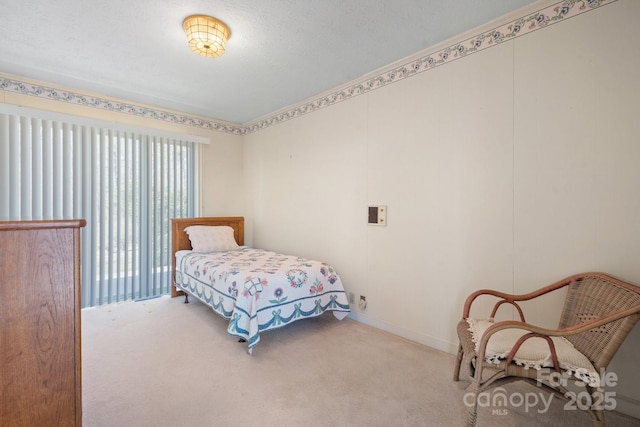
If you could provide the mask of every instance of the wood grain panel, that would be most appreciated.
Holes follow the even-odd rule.
[[[0,329],[0,368],[2,373],[0,381],[1,425],[79,425],[81,421],[79,294],[79,230],[72,228],[62,228],[54,224],[54,228],[46,228],[46,224],[39,223],[32,229],[24,227],[24,223],[13,228],[4,223],[0,227],[0,272],[2,279],[0,283],[0,318],[2,325]]]

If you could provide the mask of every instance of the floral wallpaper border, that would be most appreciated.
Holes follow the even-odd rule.
[[[31,96],[147,118],[185,125],[203,129],[242,135],[254,132],[304,115],[385,86],[494,46],[613,2],[618,0],[565,0],[552,5],[531,14],[414,60],[376,76],[357,83],[275,115],[246,125],[222,123],[211,119],[205,119],[97,97],[25,82],[0,76],[0,89]]]
[[[182,114],[169,112],[153,108],[140,106],[133,104],[106,99],[40,85],[0,76],[0,90],[8,91],[50,100],[59,101],[82,106],[86,106],[108,111],[115,112],[190,126],[198,128],[236,134],[244,134],[246,129],[242,126],[223,123]]]

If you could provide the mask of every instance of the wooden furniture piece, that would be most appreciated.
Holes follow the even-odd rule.
[[[80,282],[80,228],[85,226],[86,220],[0,222],[0,402],[0,426],[81,426],[82,420],[81,377]]]
[[[171,277],[172,279],[171,296],[174,297],[184,295],[183,291],[177,289],[175,284],[176,262],[175,253],[180,250],[192,250],[191,243],[185,229],[190,226],[195,225],[218,226],[229,226],[234,229],[234,236],[238,245],[244,245],[244,217],[202,217],[198,218],[173,218],[171,221],[171,241],[172,249],[171,253],[172,263]]]
[[[566,386],[567,382],[580,383],[582,378],[575,371],[567,370],[567,364],[560,356],[553,338],[562,337],[570,342],[575,349],[591,363],[596,372],[603,373],[620,346],[634,326],[640,319],[640,287],[625,282],[602,273],[583,273],[569,277],[530,293],[522,295],[512,295],[492,290],[478,290],[467,297],[463,311],[463,319],[459,322],[457,330],[460,342],[454,373],[454,380],[458,382],[461,366],[471,375],[470,393],[473,397],[473,404],[469,406],[468,426],[475,426],[479,394],[490,387],[516,380],[526,380],[566,398],[573,396]],[[531,300],[560,289],[567,289],[558,327],[554,329],[543,328],[526,322],[523,311],[518,302]],[[513,306],[519,315],[521,321],[499,321],[489,326],[480,337],[473,337],[469,321],[472,303],[481,296],[498,298],[489,318],[493,320],[499,307],[504,304]],[[525,341],[541,340],[542,346],[548,346],[547,350],[553,363],[553,368],[545,368],[555,375],[541,375],[539,370],[520,365],[516,362]],[[591,416],[593,426],[600,427],[605,425],[604,414],[609,402],[602,398],[602,394],[597,385],[584,384],[590,403],[577,407],[584,410]],[[515,327],[524,333],[513,345],[504,357],[492,358],[488,349],[490,339],[502,331],[514,331]]]

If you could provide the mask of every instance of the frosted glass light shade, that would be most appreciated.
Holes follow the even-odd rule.
[[[231,34],[229,29],[224,23],[217,19],[206,15],[193,15],[186,18],[183,23],[183,27],[188,39],[189,46],[196,54],[206,57],[218,57],[224,54],[226,43]]]

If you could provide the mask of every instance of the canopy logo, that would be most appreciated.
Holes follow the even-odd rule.
[[[564,395],[568,402],[564,405],[564,410],[590,409],[595,410],[612,410],[616,409],[615,391],[604,391],[603,387],[615,387],[619,379],[614,372],[607,372],[602,368],[596,382],[588,382],[584,379],[577,379],[569,374],[558,372],[549,368],[541,368],[537,374],[537,386],[549,385],[555,388],[559,386],[567,390]],[[491,408],[493,415],[508,415],[509,409],[522,408],[527,412],[534,410],[541,414],[548,411],[553,400],[553,394],[545,391],[509,392],[504,387],[497,387],[477,394],[477,406],[484,408]],[[474,392],[466,392],[463,398],[465,406],[473,407],[476,401]],[[584,388],[589,385],[597,390],[592,394]],[[575,387],[584,389],[578,392],[567,389]]]

